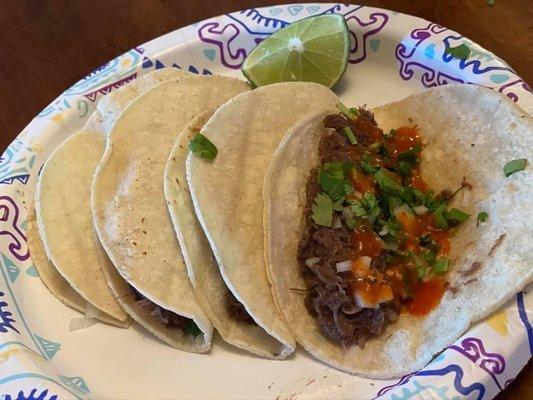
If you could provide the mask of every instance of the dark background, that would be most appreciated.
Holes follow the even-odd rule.
[[[35,115],[60,93],[100,65],[135,46],[168,32],[206,18],[245,8],[295,2],[279,0],[135,0],[0,0],[0,153]],[[492,7],[484,0],[358,0],[358,4],[381,7],[425,18],[457,31],[475,41],[505,60],[531,85],[533,81],[533,0],[496,0]],[[533,368],[531,363],[498,399],[503,400],[520,400],[533,399]]]

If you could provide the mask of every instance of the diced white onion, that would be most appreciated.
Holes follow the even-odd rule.
[[[352,267],[352,262],[351,260],[347,260],[345,261],[339,262],[335,264],[335,265],[337,272],[346,272],[351,271]]]
[[[305,260],[305,262],[306,266],[310,267],[314,265],[320,261],[320,258],[316,257],[312,257]]]
[[[428,212],[428,208],[426,206],[420,205],[422,206],[417,206],[413,207],[413,211],[418,215],[424,215]]]
[[[378,233],[378,235],[383,236],[387,235],[389,232],[388,226],[386,225],[384,225]]]
[[[414,217],[413,216],[411,208],[406,204],[405,203],[400,206],[396,207],[393,212],[394,215],[397,220],[402,221],[402,216],[410,218]]]
[[[333,222],[332,226],[334,229],[338,229],[342,227],[342,222],[340,217],[336,216],[333,218]]]

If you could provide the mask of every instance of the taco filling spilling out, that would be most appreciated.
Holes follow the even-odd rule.
[[[195,337],[202,333],[202,332],[196,324],[193,319],[192,319],[179,315],[161,307],[144,296],[132,286],[130,284],[129,286],[136,302],[137,307],[149,311],[150,316],[155,319],[169,329],[179,329],[186,335],[191,335]]]
[[[363,347],[367,339],[381,334],[387,325],[397,320],[401,312],[421,317],[437,306],[447,286],[446,275],[451,266],[449,237],[458,226],[469,218],[469,214],[447,205],[459,191],[471,189],[465,179],[455,191],[450,190],[434,193],[421,177],[420,160],[424,147],[421,131],[415,126],[405,126],[385,132],[379,128],[372,113],[362,108],[348,108],[339,103],[340,113],[325,116],[323,123],[332,132],[321,139],[319,147],[320,167],[311,171],[307,184],[306,227],[298,248],[298,259],[306,284],[306,304],[309,311],[316,319],[324,336],[344,347],[355,345]]]

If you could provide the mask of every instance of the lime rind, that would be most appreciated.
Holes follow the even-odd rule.
[[[320,83],[330,87],[336,84],[346,71],[349,54],[349,34],[347,25],[343,16],[336,14],[309,17],[294,23],[276,32],[259,44],[246,58],[241,69],[246,78],[256,87],[286,81],[310,81]]]

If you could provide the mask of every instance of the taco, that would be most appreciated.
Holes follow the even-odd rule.
[[[197,302],[187,275],[179,245],[174,234],[164,195],[163,178],[165,163],[179,132],[199,113],[217,106],[249,88],[245,82],[236,79],[217,76],[192,76],[175,81],[166,81],[143,94],[130,104],[115,123],[109,135],[106,151],[95,173],[92,188],[92,208],[94,224],[99,238],[117,273],[111,270],[108,275],[112,287],[125,309],[140,321],[152,320],[157,324],[152,331],[174,347],[188,351],[205,352],[211,348],[212,326],[207,316]]]
[[[127,327],[129,323],[128,317],[114,297],[107,284],[101,269],[92,235],[92,220],[90,212],[80,212],[80,210],[90,210],[90,188],[94,171],[103,153],[105,145],[105,134],[97,130],[101,120],[97,111],[90,118],[87,124],[87,129],[83,129],[71,136],[55,150],[45,163],[39,175],[35,197],[35,207],[40,236],[48,257],[60,274],[67,280],[71,287],[89,303],[115,320],[116,324]],[[70,292],[67,288],[63,287],[62,293]]]
[[[237,346],[266,357],[283,359],[295,350],[295,343],[273,303],[263,258],[262,200],[261,195],[264,176],[271,157],[280,140],[292,124],[311,111],[333,108],[338,100],[336,95],[324,86],[312,83],[284,83],[266,86],[241,94],[220,107],[199,132],[217,148],[216,158],[209,160],[202,159],[191,153],[187,156],[186,170],[188,186],[198,219],[207,237],[207,241],[200,235],[193,237],[184,234],[191,226],[190,210],[187,217],[175,218],[176,228],[191,259],[199,260],[190,265],[198,298],[203,300],[210,313],[218,315],[217,326],[225,340]],[[190,205],[186,187],[182,187],[179,195],[182,201]],[[208,242],[213,254],[206,252]],[[220,272],[213,270],[216,261]]]
[[[105,104],[113,104],[113,112],[106,112],[105,118],[96,110],[87,121],[83,129],[73,134],[53,152],[45,164],[39,176],[36,194],[36,204],[42,239],[32,236],[30,247],[34,261],[44,283],[56,297],[69,306],[79,311],[84,312],[90,309],[89,305],[95,306],[100,312],[91,311],[99,320],[125,327],[129,325],[129,321],[107,284],[104,272],[110,264],[109,260],[99,254],[100,245],[97,238],[92,235],[92,216],[90,208],[90,188],[94,171],[103,154],[106,141],[106,134],[120,113],[134,97],[165,79],[174,79],[188,75],[180,70],[167,68],[149,73],[103,97],[96,107],[106,111]],[[41,248],[46,248],[46,257],[42,257]]]
[[[530,171],[520,171],[506,177],[511,171],[506,163],[515,159],[531,159],[533,146],[533,119],[507,98],[489,89],[472,85],[448,85],[426,91],[373,110],[341,108],[336,114],[320,113],[303,120],[284,138],[272,160],[264,187],[265,211],[266,262],[275,300],[297,341],[318,359],[344,371],[370,377],[386,378],[399,376],[418,370],[463,333],[471,324],[495,311],[533,279],[531,264],[533,224],[528,205],[533,197],[533,179]]]

